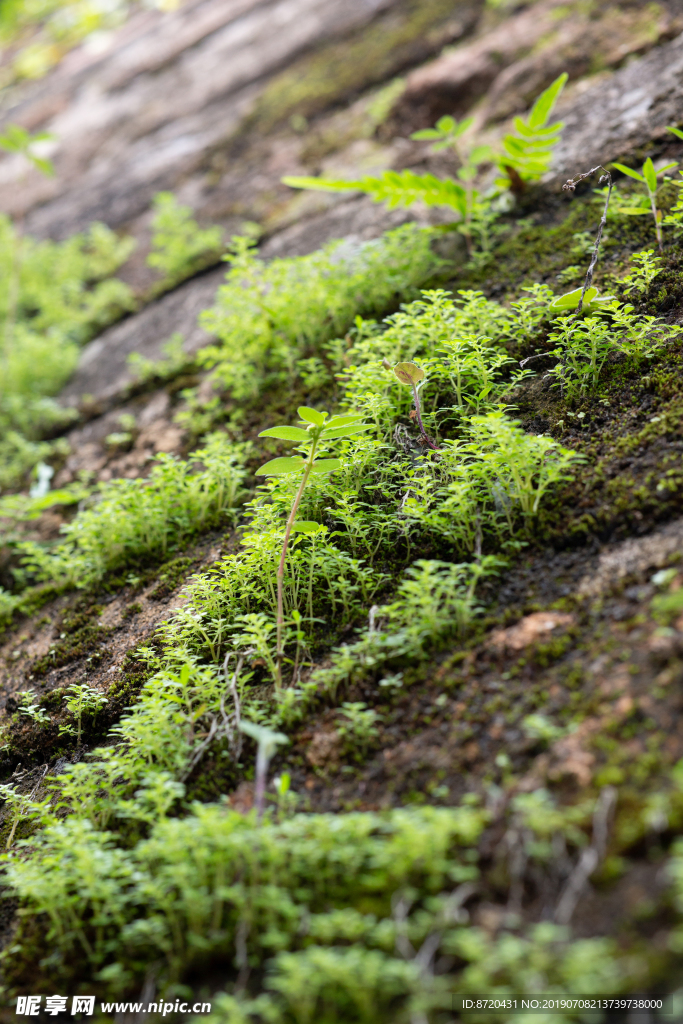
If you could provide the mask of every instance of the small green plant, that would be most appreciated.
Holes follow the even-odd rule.
[[[425,372],[413,362],[401,362],[394,367],[393,371],[398,380],[403,384],[411,387],[415,412],[419,430],[425,444],[433,450],[438,451],[438,447],[426,432],[422,420],[420,405],[419,390],[425,381]]]
[[[340,713],[343,717],[342,722],[338,725],[337,730],[346,748],[351,752],[356,751],[362,756],[366,751],[378,733],[376,724],[380,717],[377,712],[367,707],[365,702],[343,702]]]
[[[305,456],[300,455],[273,459],[256,470],[256,475],[273,476],[295,473],[301,477],[285,527],[282,549],[277,571],[277,661],[276,688],[281,687],[282,673],[284,617],[283,598],[283,582],[288,545],[293,530],[304,532],[317,529],[318,523],[302,522],[295,525],[296,518],[300,503],[311,474],[326,474],[338,469],[342,466],[338,459],[316,458],[318,454],[343,438],[354,436],[368,429],[368,425],[361,423],[358,415],[352,414],[332,416],[328,420],[328,413],[303,406],[297,410],[304,426],[279,426],[262,431],[258,436],[298,442],[297,450],[303,452]]]
[[[51,720],[45,709],[40,706],[35,700],[35,692],[30,689],[19,693],[19,714],[24,717],[28,718],[38,725],[49,725]]]
[[[645,161],[640,172],[619,163],[613,163],[612,166],[628,176],[645,185],[646,190],[655,227],[657,242],[660,254],[663,250],[663,242],[661,226],[662,222],[662,211],[658,209],[656,204],[657,178],[672,169],[678,166],[677,162],[670,163],[656,170],[652,161],[649,156]],[[642,215],[645,211],[639,207],[623,208],[619,212],[632,215]]]
[[[259,822],[263,814],[268,768],[270,761],[276,752],[278,746],[289,743],[289,739],[286,735],[250,721],[242,719],[239,725],[240,731],[254,739],[257,744],[257,752],[254,802],[257,812]]]
[[[641,252],[632,254],[630,260],[632,267],[621,283],[626,293],[635,291],[641,295],[647,292],[653,279],[657,276],[661,268],[662,257],[655,255],[654,250],[648,249]]]
[[[83,715],[96,715],[98,711],[109,702],[100,691],[86,683],[82,684],[72,684],[66,692],[65,701],[65,706],[76,722],[76,728],[75,732],[77,745],[80,745]],[[71,724],[60,726],[60,734],[74,735],[74,730]]]
[[[381,313],[399,296],[408,300],[417,297],[419,287],[447,264],[431,248],[437,232],[406,224],[371,242],[359,244],[342,241],[331,242],[322,249],[304,257],[278,258],[267,263],[254,252],[254,238],[233,238],[226,284],[219,289],[215,306],[202,315],[201,324],[220,341],[201,350],[197,358],[204,365],[214,368],[214,378],[226,387],[237,402],[260,398],[270,388],[293,384],[302,371],[306,376],[309,366],[300,367],[301,360],[324,356],[326,344],[351,328],[357,315]]]
[[[175,196],[168,191],[156,194],[154,201],[154,215],[152,221],[152,249],[147,258],[148,265],[164,274],[163,287],[169,288],[209,265],[218,262],[222,251],[222,230],[217,226],[201,229],[194,219],[190,208],[179,204]]]

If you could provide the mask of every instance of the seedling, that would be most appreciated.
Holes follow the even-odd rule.
[[[20,693],[20,703],[19,714],[30,719],[38,725],[46,725],[50,723],[50,718],[46,711],[35,702],[35,695],[33,690],[27,690]]]
[[[258,745],[256,767],[255,793],[254,800],[259,822],[263,814],[267,773],[269,764],[279,745],[289,743],[289,738],[285,735],[250,721],[242,719],[238,726],[241,731],[256,741]]]
[[[607,192],[603,212],[596,237],[591,259],[582,290],[578,299],[576,317],[580,316],[588,291],[591,287],[594,272],[598,257],[600,244],[607,221],[607,214],[613,186],[612,178],[610,172],[600,165],[598,165],[587,172],[576,175],[572,178],[567,180],[563,186],[563,191],[574,192],[577,184],[600,170],[604,171],[599,180],[599,184],[607,183]],[[575,293],[569,293],[562,299],[566,299]],[[593,298],[597,296],[596,288]]]
[[[341,461],[336,458],[315,458],[319,451],[324,451],[331,444],[344,438],[354,436],[370,428],[361,422],[357,414],[336,415],[328,419],[328,413],[302,406],[297,410],[305,427],[284,425],[266,429],[260,433],[259,437],[272,437],[283,440],[298,442],[297,449],[304,453],[305,457],[300,455],[273,459],[256,470],[256,475],[271,476],[287,474],[296,474],[301,476],[286,525],[277,573],[277,635],[276,658],[276,690],[280,689],[282,681],[283,631],[284,627],[283,584],[286,559],[290,536],[293,530],[306,533],[317,532],[319,523],[301,521],[295,525],[298,509],[306,486],[312,473],[317,475],[330,473],[341,468]]]
[[[632,268],[627,276],[623,279],[622,284],[627,292],[635,291],[642,295],[648,290],[651,282],[661,270],[661,257],[656,256],[651,248],[641,252],[632,254],[631,259]]]
[[[364,702],[345,702],[342,706],[341,713],[345,719],[338,727],[338,732],[348,749],[352,751],[355,746],[361,755],[366,751],[372,741],[377,735],[378,731],[375,724],[380,717],[377,712],[372,709],[368,709]]]
[[[652,214],[654,221],[658,247],[661,254],[663,250],[663,243],[661,226],[662,220],[662,211],[656,208],[657,177],[678,166],[677,162],[670,163],[656,170],[652,161],[648,156],[642,167],[641,173],[620,163],[612,163],[613,167],[630,177],[644,184],[646,188]],[[639,208],[628,208],[622,208],[621,212],[632,215],[641,215],[644,211]]]
[[[94,714],[109,701],[97,690],[85,682],[84,684],[74,684],[68,688],[65,703],[68,710],[75,718],[77,723],[77,744],[80,744],[82,728],[82,718],[84,714]],[[60,733],[65,733],[73,735],[73,726],[67,725],[60,727]]]
[[[419,394],[419,389],[423,386],[426,376],[424,371],[413,362],[400,362],[394,368],[394,373],[398,380],[412,389],[416,418],[420,432],[425,443],[434,451],[440,450],[426,432],[422,421]]]

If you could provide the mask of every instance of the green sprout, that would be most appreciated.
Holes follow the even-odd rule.
[[[240,731],[249,736],[257,742],[258,748],[257,753],[254,803],[257,810],[258,819],[261,820],[264,806],[267,773],[269,764],[279,745],[289,743],[289,738],[285,735],[250,721],[242,719],[239,726]]]
[[[662,211],[656,208],[657,177],[678,166],[677,162],[670,163],[658,169],[654,167],[652,160],[648,157],[642,166],[641,173],[620,163],[612,163],[613,167],[630,177],[644,184],[646,188],[652,214],[654,221],[658,247],[661,254],[663,250],[663,243],[661,226],[662,220]],[[624,207],[619,212],[630,215],[641,215],[647,211],[639,207]]]
[[[86,683],[82,684],[73,684],[68,688],[65,703],[68,711],[75,717],[77,724],[77,744],[80,744],[82,728],[82,716],[89,713],[96,714],[99,709],[109,702],[98,690]],[[60,733],[73,735],[73,727],[69,725],[60,727]]]
[[[398,380],[412,389],[416,418],[421,435],[425,443],[433,450],[438,451],[438,448],[426,432],[422,421],[419,394],[419,389],[423,386],[426,376],[424,371],[413,362],[400,362],[394,368],[394,373]]]
[[[341,461],[336,458],[316,458],[320,448],[325,449],[332,443],[368,430],[370,425],[360,423],[358,414],[338,415],[328,419],[328,413],[303,406],[297,410],[305,427],[284,425],[266,429],[258,436],[298,442],[297,449],[306,455],[277,458],[266,463],[256,471],[256,475],[271,476],[287,474],[298,474],[301,478],[286,525],[281,554],[277,572],[277,621],[276,688],[280,689],[282,677],[283,639],[284,613],[283,608],[283,583],[287,551],[290,537],[293,530],[306,533],[318,531],[318,523],[302,521],[295,525],[296,516],[306,486],[312,473],[317,475],[330,473],[341,468]]]
[[[20,703],[19,714],[42,726],[50,724],[50,718],[46,711],[35,702],[35,695],[34,690],[30,689],[19,693]]]

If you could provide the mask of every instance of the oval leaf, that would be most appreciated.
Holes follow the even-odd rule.
[[[582,286],[563,295],[555,297],[548,308],[555,310],[560,309],[572,309],[577,307],[579,302],[582,291]],[[586,292],[584,299],[584,304],[588,304],[596,298],[599,290],[595,287],[590,287]]]
[[[272,460],[262,466],[256,471],[255,475],[279,475],[289,473],[302,471],[306,460],[299,456],[293,456],[291,457],[283,457]]]
[[[301,428],[293,426],[278,426],[263,431],[257,436],[262,437],[270,437],[292,441],[311,441],[310,434],[305,430]]]
[[[361,418],[361,414],[352,413],[350,414],[338,415],[334,416],[326,422],[326,430],[332,427],[336,427],[352,423],[357,423]]]
[[[323,440],[328,440],[351,436],[367,430],[371,429],[371,425],[365,424],[350,424],[346,426],[337,427],[326,429],[322,435]]]
[[[424,379],[425,375],[424,371],[414,363],[410,362],[400,362],[394,368],[394,373],[400,382],[410,386],[416,385],[420,381]]]
[[[311,521],[298,521],[293,524],[292,528],[292,532],[298,532],[306,534],[310,534],[315,533],[324,528],[318,523]]]
[[[297,409],[298,413],[301,419],[317,426],[321,426],[326,421],[327,413],[318,411],[309,407],[302,406]]]
[[[612,165],[614,168],[631,177],[641,182],[645,182],[643,175],[633,169],[629,168],[622,164],[614,162]]]
[[[333,458],[316,460],[313,464],[311,472],[319,474],[327,473],[339,470],[341,468],[342,464],[340,459]]]
[[[657,190],[657,173],[655,170],[652,160],[648,157],[643,166],[643,175],[650,192],[655,193]]]

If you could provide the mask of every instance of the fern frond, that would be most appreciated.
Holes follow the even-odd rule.
[[[467,206],[467,194],[464,187],[451,179],[442,180],[431,174],[419,175],[409,170],[399,172],[389,170],[376,177],[368,176],[355,180],[336,180],[312,177],[284,177],[283,183],[295,188],[301,188],[325,191],[360,191],[371,196],[376,202],[386,202],[389,207],[408,206],[420,201],[429,206],[447,206],[455,210],[461,217],[465,218]]]

